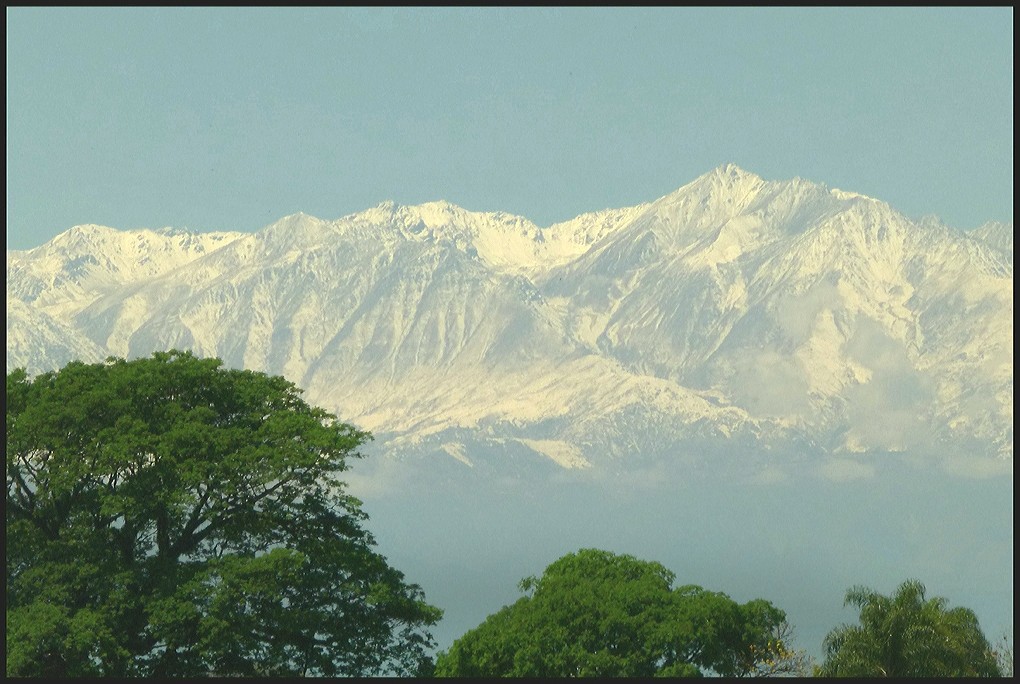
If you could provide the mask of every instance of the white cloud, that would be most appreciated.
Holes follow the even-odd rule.
[[[866,318],[858,318],[856,329],[846,345],[847,354],[872,371],[869,381],[849,387],[845,393],[850,428],[849,439],[862,449],[900,451],[920,447],[930,443],[927,415],[935,399],[934,385],[928,377],[916,369],[908,357],[903,345],[889,336],[878,323]]]

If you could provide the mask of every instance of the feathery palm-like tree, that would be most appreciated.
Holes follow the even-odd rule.
[[[853,605],[860,609],[859,626],[843,625],[831,631],[824,641],[826,657],[816,673],[820,676],[877,677],[911,677],[1002,676],[994,652],[981,630],[976,616],[972,610],[961,607],[948,609],[946,600],[940,597],[925,599],[925,586],[917,580],[908,580],[900,585],[893,596],[886,596],[862,586],[851,587],[846,593],[844,605]]]

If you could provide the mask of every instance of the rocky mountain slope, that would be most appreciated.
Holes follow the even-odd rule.
[[[36,249],[8,253],[8,366],[49,371],[74,358],[132,357],[174,347],[220,357],[226,364],[284,375],[306,390],[307,399],[377,434],[376,446],[395,456],[431,457],[473,465],[485,462],[542,462],[564,468],[627,468],[630,463],[730,448],[818,455],[900,451],[921,454],[953,453],[1012,460],[1012,223],[990,223],[966,234],[931,219],[913,221],[881,201],[803,180],[769,181],[727,164],[657,200],[635,207],[595,212],[545,228],[509,214],[472,212],[442,201],[407,207],[388,203],[332,221],[295,214],[253,233],[190,234],[172,230],[119,231],[99,226],[77,226]]]

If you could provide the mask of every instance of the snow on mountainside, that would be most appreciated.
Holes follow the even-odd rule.
[[[969,235],[983,242],[988,245],[1007,253],[1010,261],[1012,263],[1013,247],[1013,226],[1012,222],[989,222],[968,233]]]
[[[296,213],[252,234],[201,234],[78,226],[33,251],[8,252],[8,366],[24,365],[32,372],[56,368],[69,358],[132,357],[175,346],[222,358],[227,364],[284,375],[306,390],[308,399],[367,429],[390,454],[427,455],[466,464],[534,459],[565,468],[622,467],[636,459],[670,458],[714,445],[823,454],[894,451],[1012,457],[1012,224],[990,224],[966,234],[932,220],[912,221],[880,201],[806,181],[768,181],[728,164],[651,203],[596,212],[544,228],[510,214],[472,212],[443,201],[408,207],[387,203],[331,222]]]
[[[48,314],[63,318],[73,314],[105,293],[121,291],[124,286],[147,280],[180,267],[242,235],[238,233],[215,233],[195,234],[169,228],[157,230],[118,231],[108,227],[89,224],[75,226],[44,245],[28,251],[7,251],[8,300],[12,296]]]
[[[8,294],[7,307],[7,368],[25,367],[31,372],[58,369],[74,359],[91,363],[101,361],[106,355],[102,349],[77,330],[56,320],[45,313]]]

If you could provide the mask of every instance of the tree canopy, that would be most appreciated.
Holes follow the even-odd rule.
[[[784,612],[761,598],[741,605],[722,593],[707,591],[693,584],[673,588],[674,574],[659,563],[595,549],[583,549],[554,561],[539,578],[527,577],[519,583],[524,596],[488,617],[482,624],[466,633],[436,658],[436,677],[624,677],[775,674],[792,671],[797,659],[782,640],[789,630]]]
[[[112,358],[97,364],[74,363],[31,379],[20,368],[7,375],[6,440],[7,488],[7,674],[17,676],[247,676],[415,674],[434,645],[429,629],[442,613],[425,602],[423,593],[375,551],[360,501],[346,493],[340,476],[369,435],[302,401],[298,387],[281,377],[222,367],[221,361],[173,351],[131,361]]]
[[[832,630],[825,638],[825,660],[816,672],[821,676],[852,677],[996,677],[1002,675],[996,654],[982,632],[974,612],[966,608],[947,608],[946,600],[940,597],[925,599],[925,586],[916,580],[908,580],[900,585],[892,596],[886,596],[862,586],[850,587],[845,596],[845,605],[854,605],[860,610],[859,625],[843,625]]]

